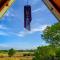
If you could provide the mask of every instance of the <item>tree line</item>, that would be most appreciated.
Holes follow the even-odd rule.
[[[35,57],[32,59],[35,60],[60,60],[60,22],[56,23],[55,24],[51,26],[47,26],[45,30],[44,30],[42,35],[41,36],[43,40],[47,43],[49,44],[47,46],[43,46],[39,47],[35,50],[35,55],[34,53]]]

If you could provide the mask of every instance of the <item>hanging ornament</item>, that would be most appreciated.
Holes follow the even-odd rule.
[[[31,7],[32,6],[28,5],[28,0],[27,1],[27,5],[24,6],[24,28],[30,31],[31,30],[30,27],[31,19],[32,21],[31,14]]]

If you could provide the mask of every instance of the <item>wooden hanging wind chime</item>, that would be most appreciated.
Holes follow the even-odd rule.
[[[31,30],[30,26],[32,18],[31,13],[31,5],[28,5],[28,0],[27,1],[27,5],[24,6],[24,28],[28,30],[29,32]]]

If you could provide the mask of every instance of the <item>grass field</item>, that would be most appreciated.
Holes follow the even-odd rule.
[[[9,58],[7,53],[0,53],[0,60],[32,60],[33,56],[29,55],[26,54],[33,54],[33,52],[16,52],[16,54],[14,56],[10,57]]]

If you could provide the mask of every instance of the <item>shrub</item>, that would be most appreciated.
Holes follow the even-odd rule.
[[[8,56],[11,57],[15,54],[16,51],[12,48],[8,51]]]

